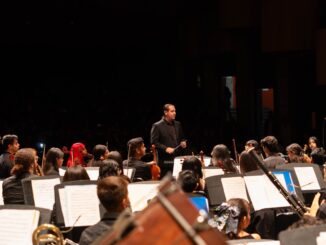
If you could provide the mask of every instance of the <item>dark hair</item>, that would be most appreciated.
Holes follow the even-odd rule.
[[[219,144],[215,146],[214,147],[211,153],[213,164],[216,159],[220,163],[218,167],[222,168],[226,173],[238,173],[238,171],[235,165],[236,165],[235,161],[230,157],[230,152],[227,147],[223,144]]]
[[[258,167],[253,160],[250,155],[247,151],[243,151],[240,155],[239,159],[240,169],[240,170],[242,174],[247,172],[256,170],[260,169]]]
[[[123,199],[128,197],[128,182],[122,178],[114,176],[110,176],[102,179],[98,181],[97,188],[97,194],[99,199],[101,203],[106,209],[108,212],[121,211],[121,206]]]
[[[14,165],[12,169],[11,170],[11,174],[13,175],[20,176],[25,173],[28,173],[31,169],[34,164],[35,160],[35,158],[33,150],[30,148],[22,148],[16,152],[14,159]]]
[[[318,140],[316,136],[311,136],[310,138],[309,136],[308,142],[311,141],[315,142],[317,147],[319,146],[319,144]]]
[[[295,143],[293,143],[286,147],[286,151],[294,154],[294,156],[289,157],[290,162],[297,163],[303,163],[304,161],[304,152],[302,148],[299,144]]]
[[[279,151],[278,140],[273,136],[266,136],[266,137],[262,139],[260,143],[261,143],[262,147],[266,147],[271,153],[278,153]]]
[[[134,138],[128,141],[127,146],[128,146],[129,154],[131,157],[135,156],[136,152],[137,149],[144,144],[144,140],[140,137],[136,137],[138,138]]]
[[[197,176],[197,178],[203,178],[202,166],[201,162],[197,157],[193,156],[187,156],[182,163],[182,170],[192,170]]]
[[[99,179],[102,179],[109,176],[119,176],[119,169],[120,171],[119,165],[115,160],[111,159],[105,159],[107,160],[103,160],[101,166],[100,164],[99,173]]]
[[[191,193],[191,192],[195,191],[199,181],[197,174],[196,174],[191,170],[184,170],[180,172],[177,179],[177,183],[180,185],[182,190],[187,193]]]
[[[308,215],[304,215],[302,218],[295,222],[291,225],[289,226],[287,230],[291,230],[296,229],[302,227],[306,227],[318,225],[323,224],[326,222],[322,220],[319,220],[315,217]]]
[[[116,161],[119,165],[120,170],[123,171],[123,159],[121,154],[119,153],[121,152],[115,151],[110,151],[109,156],[108,154],[108,159],[112,159]]]
[[[9,145],[15,144],[14,143],[16,139],[18,142],[18,136],[13,134],[11,135],[7,134],[9,135],[4,135],[2,139],[2,144],[5,150],[7,150]]]
[[[52,169],[53,169],[58,172],[59,172],[58,159],[59,158],[63,158],[64,156],[64,154],[61,149],[54,147],[53,147],[49,149],[46,155],[45,163],[43,168],[43,172],[45,175]]]
[[[215,146],[214,147],[211,153],[211,156],[216,159],[220,159],[224,160],[228,158],[230,158],[230,152],[226,145],[222,144],[219,144]]]
[[[79,180],[90,180],[89,176],[87,172],[83,167],[79,165],[76,165],[68,168],[67,169],[63,177],[63,182]]]
[[[99,144],[97,145],[95,145],[93,149],[93,154],[95,162],[96,161],[101,160],[101,156],[103,156],[106,152],[108,149],[105,145]]]
[[[172,104],[168,103],[164,105],[163,108],[164,113],[165,112],[169,111],[169,107],[172,106],[176,107]]]

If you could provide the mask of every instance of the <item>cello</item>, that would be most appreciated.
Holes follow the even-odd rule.
[[[160,168],[157,164],[157,155],[156,148],[154,144],[152,144],[151,149],[153,156],[153,160],[155,163],[151,165],[151,168],[152,180],[159,180],[160,178],[161,169]]]

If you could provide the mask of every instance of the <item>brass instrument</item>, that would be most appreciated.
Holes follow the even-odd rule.
[[[280,182],[265,166],[263,162],[256,152],[255,152],[254,148],[253,148],[248,151],[248,152],[259,168],[261,168],[263,171],[275,186],[289,203],[297,214],[302,218],[307,211],[308,211],[306,207],[304,205],[294,194],[292,195],[286,190]]]
[[[71,231],[73,227],[66,231],[62,231],[56,226],[52,224],[42,224],[35,229],[32,235],[32,239],[33,245],[79,245],[69,239],[64,239],[63,233],[66,233]]]
[[[32,237],[33,245],[43,245],[47,244],[60,245],[64,245],[64,238],[59,228],[51,224],[42,224],[35,229],[32,235]]]

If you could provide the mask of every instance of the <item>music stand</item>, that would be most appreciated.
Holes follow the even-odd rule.
[[[205,179],[205,191],[207,194],[210,207],[219,205],[220,204],[227,201],[223,187],[222,180],[223,178],[242,177],[240,178],[244,177],[240,174],[224,174],[226,175],[221,175],[211,176]]]
[[[36,207],[31,205],[23,205],[11,204],[7,204],[5,205],[0,205],[0,210],[3,209],[13,209],[30,210],[36,210],[40,211],[40,216],[38,224],[39,225],[46,223],[50,223],[51,217],[51,213],[52,211],[48,209]]]
[[[132,183],[133,181],[136,170],[135,168],[131,167],[124,167],[123,170],[123,174],[127,176],[131,181]]]
[[[22,184],[24,196],[24,200],[25,204],[35,206],[35,198],[33,192],[32,181],[35,180],[45,181],[55,179],[59,179],[59,182],[61,182],[61,180],[59,176],[55,176],[51,175],[53,176],[40,176],[28,178],[26,178],[22,180]],[[54,196],[54,188],[53,190],[53,198]],[[51,208],[48,209],[52,209],[52,206]]]

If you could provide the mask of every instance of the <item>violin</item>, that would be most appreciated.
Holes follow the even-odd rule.
[[[152,164],[151,167],[152,180],[159,180],[160,178],[161,169],[160,168],[157,164],[157,154],[155,145],[153,144],[151,147],[151,148],[153,155],[153,160],[155,163],[156,164]]]

